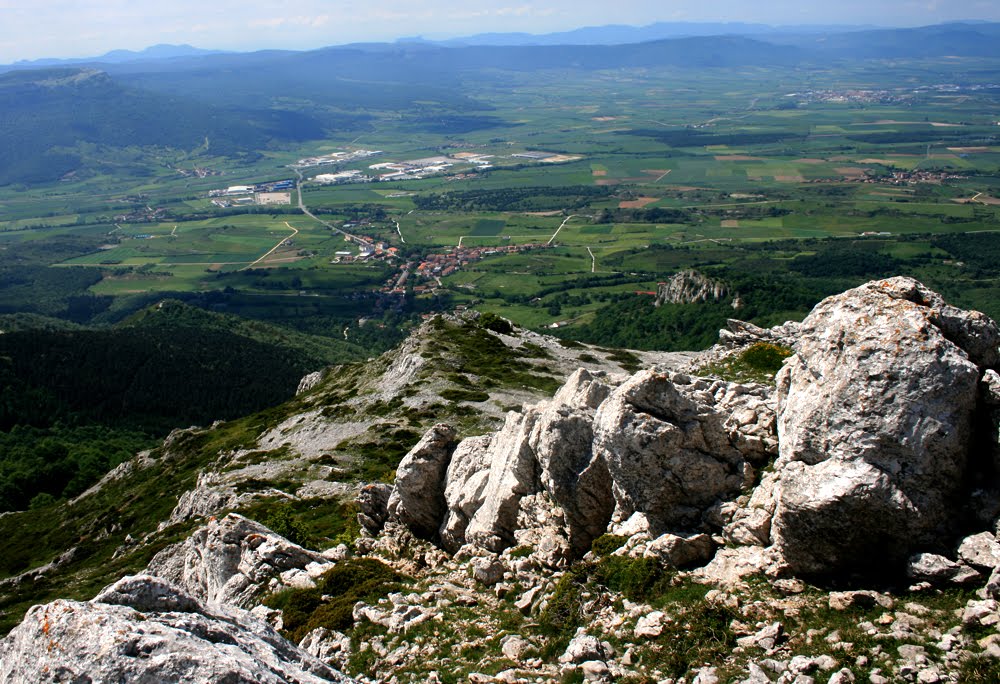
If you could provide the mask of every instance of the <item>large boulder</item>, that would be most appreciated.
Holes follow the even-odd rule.
[[[965,312],[945,304],[941,297],[910,278],[893,278],[868,284],[822,301],[802,323],[795,351],[778,375],[779,478],[771,536],[783,569],[793,573],[815,574],[900,568],[912,551],[941,548],[949,538],[966,469],[979,381],[985,367],[997,364],[998,327],[993,321],[976,312]]]
[[[312,684],[353,681],[285,640],[268,625],[239,609],[217,606],[209,608],[178,587],[152,576],[129,576],[105,589],[91,603],[61,600],[31,608],[22,623],[0,642],[0,681],[22,684],[38,682],[226,682],[230,684]]]
[[[614,508],[611,477],[604,460],[593,455],[593,424],[595,411],[611,392],[611,388],[583,368],[573,374],[548,405],[543,407],[528,440],[539,466],[539,478],[542,489],[562,511],[565,522],[565,535],[573,555],[581,555],[589,549],[593,540],[605,532]]]
[[[397,468],[394,485],[387,504],[388,518],[406,525],[416,536],[430,540],[436,540],[446,509],[446,504],[444,495],[446,470],[457,442],[455,429],[443,423],[431,427],[421,439],[404,457]]]
[[[220,520],[213,519],[204,527],[198,529],[185,541],[162,550],[148,564],[146,572],[166,579],[201,601],[213,604],[225,604],[247,608],[251,608],[261,589],[267,587],[269,581],[290,570],[303,570],[311,566],[317,570],[331,563],[319,554],[296,545],[260,524],[237,514],[230,514]]]
[[[537,412],[527,411],[521,414],[510,412],[501,430],[494,435],[489,445],[487,459],[489,470],[484,489],[482,503],[472,516],[465,531],[466,541],[478,547],[492,551],[501,551],[514,543],[514,533],[516,529],[520,499],[539,490],[538,477],[538,465],[529,443],[529,438],[537,418]]]
[[[653,536],[672,531],[698,528],[706,511],[719,500],[733,498],[752,481],[753,471],[749,458],[764,457],[773,446],[774,417],[764,387],[751,388],[679,374],[669,375],[649,370],[639,372],[613,392],[596,413],[594,428],[594,454],[605,462],[612,478],[616,506],[613,519],[620,523],[642,513]],[[737,419],[732,416],[750,406],[756,407]]]

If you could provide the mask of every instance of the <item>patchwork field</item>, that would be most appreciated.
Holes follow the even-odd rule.
[[[988,271],[956,268],[968,259],[932,244],[936,235],[967,234],[991,237],[1000,227],[1000,151],[996,90],[977,87],[957,97],[937,95],[935,83],[947,83],[953,67],[915,61],[872,70],[844,66],[811,72],[650,69],[631,72],[503,73],[501,89],[471,81],[461,86],[490,107],[490,124],[451,131],[407,129],[396,112],[375,113],[364,136],[331,133],[330,139],[268,151],[255,161],[201,160],[221,176],[181,177],[162,169],[141,180],[108,173],[44,188],[0,189],[0,248],[31,252],[34,264],[52,265],[89,296],[113,298],[112,311],[126,312],[157,293],[204,297],[214,305],[261,316],[266,302],[298,325],[320,325],[291,317],[310,296],[362,319],[365,311],[410,314],[461,304],[500,313],[533,327],[581,324],[649,290],[678,270],[693,267],[738,279],[749,273],[806,276],[814,293],[882,272],[910,270],[988,309],[1000,291]],[[423,179],[320,186],[308,179],[328,168],[307,169],[301,197],[316,219],[285,206],[220,209],[208,202],[209,189],[290,177],[288,165],[301,158],[363,148],[380,152],[337,168],[366,172],[371,164],[435,158],[489,158],[491,165],[478,170],[465,163]],[[833,265],[829,274],[790,270],[796,259],[822,252],[829,241],[878,240],[880,258],[852,268]],[[832,101],[844,84],[892,94],[881,101]],[[969,72],[986,82],[995,65],[983,62]],[[539,163],[545,154],[559,163]]]

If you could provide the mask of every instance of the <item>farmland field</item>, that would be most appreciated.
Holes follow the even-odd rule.
[[[590,324],[607,312],[632,311],[663,280],[683,269],[696,268],[735,285],[745,301],[763,298],[741,314],[763,319],[799,315],[824,294],[869,278],[899,273],[918,275],[960,303],[1000,315],[996,266],[986,259],[971,263],[961,244],[972,239],[982,253],[992,253],[1000,231],[1000,130],[997,125],[998,90],[987,86],[1000,64],[967,58],[963,93],[940,88],[956,67],[927,60],[898,61],[877,70],[847,63],[821,70],[651,68],[626,72],[509,71],[480,82],[469,80],[461,87],[490,109],[489,125],[459,131],[408,130],[393,112],[376,112],[362,139],[352,132],[270,151],[251,162],[220,158],[199,161],[223,176],[182,177],[160,170],[140,180],[110,172],[48,188],[0,188],[0,246],[31,252],[33,264],[89,274],[84,294],[113,301],[104,316],[123,316],[160,294],[249,315],[272,317],[246,293],[275,302],[317,295],[334,319],[347,311],[345,322],[364,315],[408,315],[465,304],[539,329],[559,325],[561,334],[601,337]],[[215,207],[207,192],[227,186],[293,177],[287,165],[302,157],[361,149],[379,151],[342,167],[365,174],[371,165],[450,157],[454,166],[431,177],[324,186],[311,179],[325,169],[305,168],[302,199],[315,218],[288,207]],[[305,327],[319,325],[287,315],[287,304],[273,317]],[[64,246],[49,253],[31,246],[52,241]],[[882,92],[857,101],[837,93]],[[470,155],[489,161],[482,169],[469,164]],[[798,292],[783,303],[776,292]]]

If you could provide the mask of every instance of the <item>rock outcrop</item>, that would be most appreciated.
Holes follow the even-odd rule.
[[[191,595],[161,579],[149,576],[129,576],[102,591],[92,602],[58,601],[33,607],[22,622],[0,644],[0,681],[22,684],[47,681],[86,682],[226,682],[230,684],[313,684],[354,681],[281,638],[272,628],[241,610],[221,607],[207,607]]]
[[[730,296],[729,288],[722,282],[708,278],[699,272],[691,270],[686,270],[678,273],[665,282],[659,283],[655,305],[659,306],[665,303],[682,304],[712,301],[720,301]]]
[[[168,580],[197,599],[212,604],[224,604],[248,608],[252,606],[262,587],[266,587],[271,580],[284,576],[286,584],[307,584],[310,577],[316,577],[332,564],[321,555],[294,544],[260,524],[237,514],[230,514],[220,520],[213,519],[204,527],[197,530],[185,541],[162,550],[149,563],[145,572]]]
[[[895,278],[868,284],[822,301],[803,322],[795,352],[778,375],[779,478],[772,532],[775,547],[788,572],[815,574],[870,569],[870,563],[900,566],[913,551],[942,549],[953,535],[968,462],[980,378],[986,367],[996,363],[1000,333],[995,323],[978,313],[959,311],[912,279]]]
[[[402,460],[397,468],[395,482],[387,504],[388,516],[408,526],[416,535],[428,539],[436,539],[446,508],[444,493],[445,485],[444,478],[448,463],[457,443],[455,429],[447,425],[441,424],[432,427]]]
[[[706,511],[719,500],[732,499],[754,479],[751,458],[761,464],[775,446],[773,410],[764,390],[677,374],[671,377],[644,370],[616,390],[601,406],[595,418],[595,451],[607,465],[612,479],[616,506],[613,521],[621,523],[640,513],[654,536],[668,531],[697,529]],[[726,424],[734,414],[728,410],[739,396],[740,416]]]
[[[671,531],[696,531],[702,529],[704,516],[719,500],[733,498],[752,483],[756,467],[777,456],[774,406],[768,388],[644,370],[615,389],[606,376],[596,376],[581,369],[549,400],[508,415],[505,425],[495,434],[463,440],[454,451],[443,477],[445,513],[439,517],[441,545],[453,551],[466,544],[494,553],[515,545],[529,545],[555,564],[582,555],[612,522],[621,525],[630,520],[654,536]],[[397,480],[387,515],[389,519],[406,524],[415,532],[426,532],[430,525],[406,522],[418,514],[408,510],[402,490],[409,485]],[[378,519],[381,513],[371,510],[366,496],[364,520]],[[422,491],[436,491],[440,486],[422,480]],[[412,463],[414,451],[403,460]]]
[[[1000,329],[983,314],[958,310],[910,278],[893,278],[868,284],[822,301],[802,324],[787,324],[768,330],[732,322],[718,354],[761,341],[793,345],[794,352],[776,378],[777,388],[646,369],[623,382],[579,370],[553,398],[511,414],[495,434],[462,440],[449,459],[439,450],[416,477],[412,468],[424,457],[412,451],[392,492],[387,516],[428,539],[436,521],[440,545],[454,552],[464,545],[495,553],[515,545],[532,546],[538,559],[556,564],[583,554],[600,534],[645,535],[640,553],[662,557],[650,544],[657,539],[715,539],[683,562],[705,562],[722,541],[735,545],[701,571],[708,581],[716,570],[728,579],[757,571],[811,576],[886,570],[901,577],[914,553],[955,554],[963,497],[969,494],[970,446],[1000,394],[996,366]],[[996,416],[986,427],[996,442]],[[965,550],[970,557],[985,558],[989,553]],[[437,443],[439,427],[423,441]]]

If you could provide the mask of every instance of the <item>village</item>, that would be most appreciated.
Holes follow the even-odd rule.
[[[376,262],[398,263],[400,269],[387,279],[380,291],[384,293],[401,294],[410,291],[419,294],[434,290],[442,284],[441,279],[449,276],[462,268],[489,256],[508,254],[551,248],[551,243],[532,243],[498,246],[465,247],[457,246],[446,252],[426,255],[420,259],[399,263],[402,254],[399,248],[391,246],[383,240],[368,235],[355,235],[359,250],[357,254],[347,250],[337,251],[329,264],[340,264]],[[352,230],[370,225],[370,219],[362,219],[357,223],[345,223],[343,228]]]

